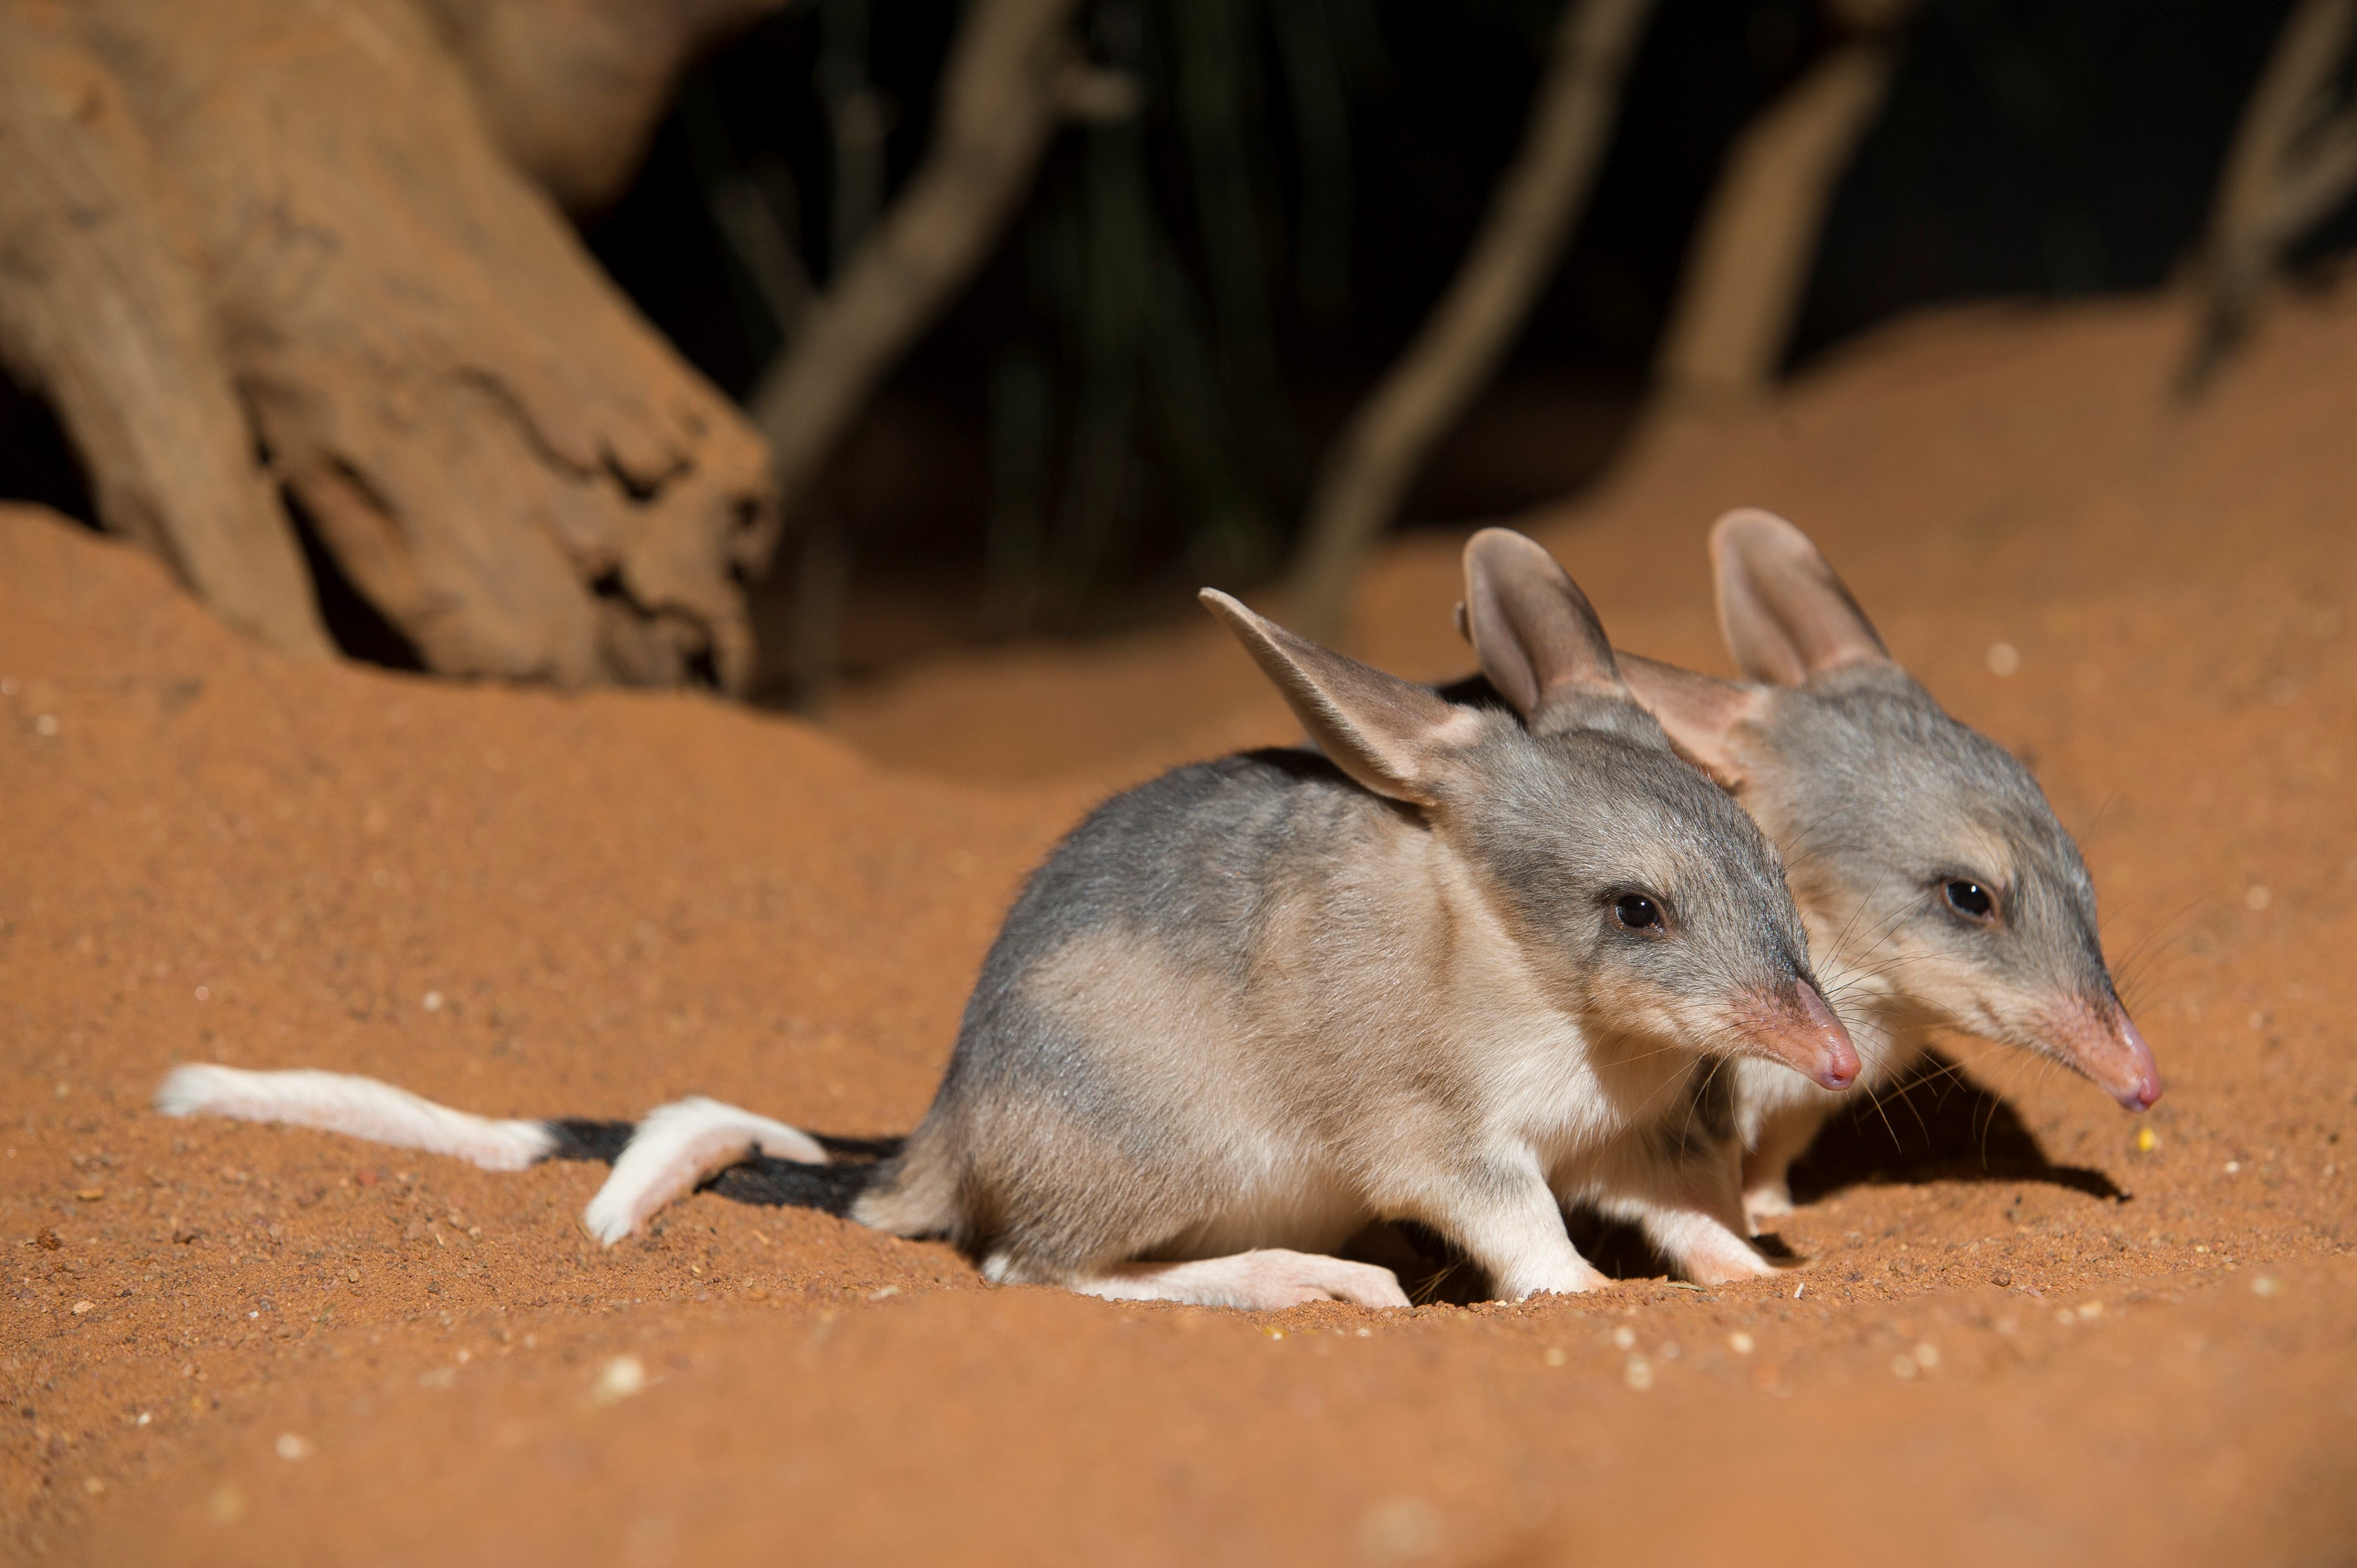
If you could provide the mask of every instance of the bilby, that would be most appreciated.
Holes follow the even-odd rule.
[[[773,1197],[822,1206],[899,1235],[947,1237],[996,1281],[1049,1283],[1103,1296],[1269,1308],[1318,1298],[1405,1305],[1390,1271],[1329,1255],[1372,1219],[1416,1219],[1462,1249],[1505,1299],[1601,1283],[1567,1236],[1560,1205],[1583,1201],[1633,1221],[1685,1273],[1712,1281],[1770,1271],[1749,1240],[1727,1161],[1728,1055],[1748,1055],[1834,1090],[1858,1071],[1856,1051],[1820,994],[1780,865],[1749,817],[1684,760],[1630,694],[1587,599],[1528,540],[1489,532],[1467,546],[1471,611],[1512,713],[1474,712],[1297,638],[1220,593],[1203,596],[1281,691],[1319,749],[1261,751],[1178,769],[1103,804],[1052,853],[1018,897],[984,965],[932,1108],[899,1149],[870,1163],[831,1163],[802,1132],[706,1101],[663,1108],[635,1131],[585,1219],[609,1242],[720,1168],[758,1154]],[[574,1124],[482,1122],[361,1080],[190,1068],[167,1080],[161,1108],[312,1123],[509,1164],[577,1150]]]
[[[1927,1032],[1941,1026],[2036,1052],[2086,1076],[2132,1112],[2155,1104],[2162,1090],[2153,1054],[2119,999],[2098,938],[2095,890],[2078,850],[2029,772],[2010,753],[1949,715],[1897,662],[1828,562],[1799,529],[1770,512],[1744,508],[1721,517],[1709,536],[1721,631],[1747,681],[1727,682],[1621,652],[1617,661],[1630,687],[1678,746],[1743,804],[1779,848],[1827,992],[1857,1045],[1864,1070],[1845,1092],[1737,1061],[1733,1066],[1745,1208],[1751,1230],[1792,1208],[1788,1169],[1847,1094],[1872,1094],[1894,1085],[1921,1061]],[[1485,701],[1476,683],[1444,689],[1458,702]]]

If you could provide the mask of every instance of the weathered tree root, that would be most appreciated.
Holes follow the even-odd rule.
[[[53,53],[115,83],[145,146],[84,164],[124,234],[113,249],[147,257],[138,285],[158,299],[177,286],[199,299],[176,338],[136,318],[102,353],[113,365],[169,360],[176,381],[150,400],[211,413],[206,451],[261,448],[267,472],[299,503],[349,577],[437,671],[581,683],[709,681],[736,691],[750,677],[753,653],[738,584],[766,561],[777,521],[768,455],[749,424],[640,321],[579,246],[553,204],[500,150],[486,104],[447,27],[411,0],[210,0],[201,6],[97,0],[54,11],[38,0],[0,0],[10,27],[52,33]],[[10,270],[0,277],[0,330],[13,364],[53,399],[92,473],[107,525],[156,546],[210,604],[276,641],[299,645],[308,602],[253,563],[265,537],[291,562],[285,521],[209,524],[245,551],[219,571],[202,567],[205,510],[262,489],[249,457],[243,475],[165,473],[139,487],[105,440],[105,412],[141,406],[69,351],[107,308],[57,262],[57,202],[12,168],[0,170],[0,224],[13,220]],[[21,135],[91,139],[60,118],[83,98],[43,90],[45,68],[14,59],[0,77],[0,121]],[[160,490],[170,498],[152,525],[124,495]],[[281,625],[258,607],[288,605],[304,614]],[[222,405],[242,410],[242,429],[225,437]]]
[[[171,220],[167,195],[116,80],[66,32],[59,11],[42,19],[0,7],[0,361],[46,394],[85,462],[105,524],[157,554],[225,619],[291,652],[328,652],[295,536],[252,456],[252,444],[184,232]]]

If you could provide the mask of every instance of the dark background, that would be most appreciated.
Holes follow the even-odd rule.
[[[1183,611],[1200,581],[1250,586],[1283,564],[1323,445],[1407,339],[1450,277],[1518,137],[1558,6],[1529,0],[1097,0],[1086,20],[1089,52],[1142,82],[1143,112],[1131,122],[1063,131],[1026,207],[979,277],[898,371],[839,455],[809,520],[756,596],[766,648],[802,605],[795,585],[820,563],[849,573],[836,659],[854,676],[950,640],[1091,629]],[[1891,316],[1943,300],[2057,298],[2160,285],[2193,248],[2243,103],[2288,9],[2285,0],[2158,5],[2118,0],[1932,0],[1914,14],[1896,84],[1835,199],[1788,360],[1797,370]],[[1599,472],[1632,424],[1695,220],[1736,133],[1830,46],[1818,8],[1792,0],[1663,0],[1634,65],[1609,160],[1570,250],[1501,373],[1431,463],[1408,506],[1405,526],[1490,517],[1575,490]],[[838,264],[830,95],[864,86],[886,113],[886,193],[923,155],[937,77],[959,12],[952,0],[802,0],[692,72],[633,188],[585,235],[638,306],[724,389],[741,398],[783,339],[778,319],[711,214],[716,182],[749,179],[819,287]],[[0,394],[0,489],[91,515],[71,459],[38,405]],[[2347,213],[2308,242],[2312,256],[2357,239]]]

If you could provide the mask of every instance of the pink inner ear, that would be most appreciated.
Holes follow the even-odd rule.
[[[1489,528],[1477,532],[1467,543],[1463,558],[1467,592],[1462,624],[1491,683],[1526,721],[1535,721],[1554,697],[1568,693],[1620,693],[1624,690],[1608,638],[1585,596],[1548,552],[1534,541],[1505,528]]]
[[[1813,674],[1855,662],[1889,660],[1882,639],[1824,556],[1801,531],[1781,518],[1758,509],[1739,509],[1724,515],[1713,528],[1711,539],[1722,630],[1729,649],[1748,675],[1775,684],[1800,685]]]
[[[1768,692],[1759,687],[1728,682],[1623,652],[1618,657],[1622,676],[1639,703],[1654,714],[1674,743],[1726,789],[1738,789],[1746,780],[1746,769],[1738,755],[1738,731],[1761,716],[1770,699]]]

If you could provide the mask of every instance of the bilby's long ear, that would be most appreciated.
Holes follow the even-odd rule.
[[[1741,726],[1764,715],[1770,694],[1766,688],[1725,681],[1624,652],[1619,655],[1619,668],[1635,699],[1654,715],[1678,748],[1705,769],[1723,789],[1737,792],[1748,782],[1748,768],[1736,735]]]
[[[1536,734],[1574,725],[1583,699],[1629,697],[1609,639],[1586,596],[1543,546],[1514,531],[1491,527],[1475,534],[1463,552],[1466,590],[1460,622],[1490,682]]]
[[[1800,530],[1773,513],[1748,508],[1727,512],[1714,526],[1710,538],[1720,624],[1727,647],[1743,670],[1758,681],[1799,686],[1813,674],[1846,664],[1890,660],[1881,639],[1824,557]]]
[[[1274,624],[1223,593],[1206,587],[1200,596],[1203,603],[1227,624],[1283,695],[1318,747],[1358,783],[1387,798],[1426,806],[1437,804],[1448,750],[1478,736],[1481,721],[1472,711],[1453,705],[1429,691],[1346,658]]]

